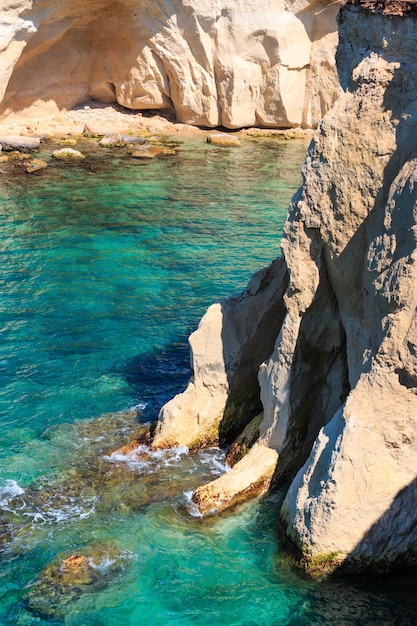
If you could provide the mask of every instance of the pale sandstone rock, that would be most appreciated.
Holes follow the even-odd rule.
[[[233,135],[229,135],[224,133],[216,133],[214,134],[209,134],[207,137],[207,143],[218,146],[225,147],[237,147],[241,146],[241,142],[238,137]]]
[[[124,141],[122,139],[120,135],[109,135],[102,137],[103,138],[99,141],[99,145],[103,147],[122,147],[126,145]]]
[[[53,157],[59,160],[66,161],[80,161],[85,159],[85,155],[84,155],[79,151],[69,147],[53,151],[52,154]]]
[[[2,150],[7,151],[24,150],[35,151],[39,149],[40,145],[40,137],[25,137],[18,135],[7,135],[5,136],[0,136],[0,143]]]
[[[150,0],[96,0],[92,3],[81,0],[3,0],[0,15],[0,111],[7,115],[17,114],[33,121],[92,99],[105,103],[116,102],[133,110],[174,108],[179,122],[210,127],[221,125],[230,128],[260,125],[271,127],[315,126],[339,94],[340,89],[334,63],[334,53],[337,40],[335,18],[338,6],[329,0],[293,3],[282,0],[241,1],[227,0],[163,0],[157,3]]]
[[[244,457],[229,471],[210,483],[196,489],[192,496],[192,500],[197,506],[201,515],[206,516],[218,513],[251,496],[264,493],[268,490],[278,459],[278,453],[274,450],[256,443]]]
[[[299,429],[291,395],[292,380],[301,374],[300,367],[314,364],[293,358],[306,347],[299,330],[304,317],[316,309],[324,275],[337,303],[337,312],[326,322],[342,324],[346,344],[324,332],[322,339],[345,353],[345,379],[331,370],[320,397],[331,381],[335,393],[320,418],[324,421],[308,458],[291,485],[281,512],[289,535],[301,549],[312,568],[329,560],[332,566],[342,561],[346,567],[386,569],[402,561],[414,563],[417,545],[416,519],[417,431],[416,288],[416,163],[409,141],[417,128],[415,35],[417,24],[415,18],[391,18],[350,9],[342,10],[338,58],[346,91],[323,121],[304,164],[305,185],[293,202],[283,246],[290,273],[290,287],[285,297],[288,313],[273,357],[260,371],[265,412],[261,442],[285,453],[286,448],[294,449],[294,438]],[[333,413],[339,387],[341,403]]]
[[[284,314],[282,297],[286,284],[286,270],[282,259],[278,259],[267,268],[254,275],[243,294],[212,305],[203,317],[197,330],[190,336],[191,356],[193,376],[184,392],[176,396],[161,409],[154,440],[153,447],[168,447],[174,445],[183,445],[194,448],[221,440],[231,442],[250,420],[260,410],[259,389],[257,382],[257,371],[260,364],[271,351]]]

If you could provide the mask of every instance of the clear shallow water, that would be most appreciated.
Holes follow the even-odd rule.
[[[62,167],[58,163],[36,177],[0,174],[1,265],[0,270],[0,420],[0,520],[5,551],[0,562],[0,624],[133,625],[193,625],[212,623],[243,626],[283,624],[407,624],[416,622],[415,578],[385,581],[311,582],[291,569],[274,531],[281,497],[248,503],[221,518],[203,521],[188,515],[186,493],[221,472],[222,453],[214,449],[190,458],[181,449],[155,459],[147,454],[127,462],[108,455],[127,440],[141,422],[155,419],[159,406],[183,386],[189,376],[187,337],[211,301],[241,291],[252,273],[276,257],[289,199],[299,184],[305,144],[270,141],[249,142],[240,150],[221,150],[194,140],[187,142],[177,156],[144,164],[103,152],[104,160],[91,155],[82,165]],[[104,576],[77,591],[60,588],[56,578],[42,587],[41,571],[71,554],[86,554]],[[136,407],[135,412],[94,419],[102,414]]]

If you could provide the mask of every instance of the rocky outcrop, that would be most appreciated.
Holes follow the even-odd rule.
[[[162,408],[156,430],[153,446],[157,448],[181,445],[194,449],[209,444],[230,442],[261,409],[257,373],[260,363],[271,353],[285,311],[281,300],[286,286],[286,270],[284,262],[281,258],[253,276],[244,294],[212,305],[201,320],[199,327],[189,338],[193,376],[184,392],[176,396]]]
[[[159,3],[148,0],[96,0],[92,3],[81,0],[3,0],[0,10],[0,115],[18,114],[36,119],[93,99],[105,103],[116,102],[132,110],[174,108],[178,121],[201,126],[236,128],[256,125],[270,127],[315,127],[338,95],[340,90],[334,63],[337,5],[329,0],[268,0],[235,2],[231,0],[163,0]]]
[[[285,309],[271,356],[260,366],[259,377],[264,414],[258,443],[222,479],[221,496],[226,503],[238,495],[235,475],[248,476],[246,485],[239,484],[240,494],[258,481],[262,472],[256,458],[256,448],[275,450],[278,460],[273,481],[278,484],[292,480],[280,514],[286,535],[297,548],[307,568],[385,569],[417,562],[417,330],[417,156],[414,138],[417,127],[417,56],[415,42],[417,19],[414,13],[401,16],[379,10],[375,4],[366,9],[351,4],[340,9],[338,66],[344,93],[323,120],[308,151],[303,168],[304,183],[291,204],[282,245],[288,277],[285,292],[277,293],[276,310]],[[215,483],[195,492],[195,501],[202,504],[202,512],[210,511],[210,492],[216,509],[224,509]],[[210,385],[210,370],[203,384]]]
[[[285,298],[290,317],[314,309],[325,271],[338,312],[329,321],[343,328],[346,378],[330,373],[334,397],[322,415],[325,425],[320,430],[307,461],[292,482],[281,512],[289,535],[309,562],[323,564],[330,554],[332,563],[342,562],[348,567],[387,568],[402,560],[414,563],[417,545],[415,499],[417,431],[416,324],[416,242],[415,149],[409,139],[416,132],[417,116],[415,71],[417,60],[414,43],[417,24],[415,17],[386,16],[346,6],[340,14],[340,42],[338,60],[345,93],[324,120],[304,164],[305,186],[294,200],[286,234],[285,253],[290,272],[290,287]],[[287,396],[280,391],[270,400],[264,440],[277,447],[292,446],[290,428],[296,429]],[[286,368],[275,355],[260,374],[264,389],[280,370],[285,378]],[[401,513],[394,507],[397,498],[409,503]],[[291,338],[297,335],[294,354],[302,338],[293,323]],[[335,341],[333,351],[339,350],[340,340]]]

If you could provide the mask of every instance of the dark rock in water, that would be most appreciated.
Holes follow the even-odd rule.
[[[0,137],[0,144],[4,151],[24,150],[31,151],[35,151],[39,149],[40,145],[40,138],[38,137],[7,136]]]
[[[260,413],[247,425],[243,431],[230,446],[226,458],[226,463],[232,467],[234,465],[243,457],[259,438],[260,434],[260,424],[263,417],[263,413]]]
[[[139,446],[148,446],[152,443],[153,429],[150,424],[146,429],[128,443],[119,448],[111,453],[125,456],[132,452],[136,451]]]
[[[118,550],[114,545],[101,543],[89,546],[80,553],[60,557],[44,569],[27,596],[27,608],[38,615],[59,618],[65,611],[65,607],[71,602],[76,600],[84,593],[96,591],[108,585],[115,575],[125,568],[128,558],[127,554]]]

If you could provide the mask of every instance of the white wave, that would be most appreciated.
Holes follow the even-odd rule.
[[[109,573],[112,567],[118,563],[116,559],[113,559],[107,556],[100,561],[98,563],[91,558],[88,559],[89,565],[94,569],[98,571],[102,574],[105,575]]]
[[[51,507],[46,510],[42,510],[26,511],[23,515],[28,518],[34,523],[38,523],[42,525],[47,524],[57,524],[74,520],[74,519],[81,520],[86,519],[95,512],[95,503],[98,498],[95,498],[90,509],[84,508],[78,504],[71,502],[67,505],[56,508]]]
[[[8,505],[10,501],[17,496],[22,495],[26,491],[22,488],[21,488],[15,480],[6,480],[4,484],[0,488],[0,506],[4,508]]]
[[[115,569],[119,569],[123,567],[123,562],[127,561],[128,559],[131,560],[133,555],[130,553],[125,551],[118,554],[116,558],[111,558],[108,554],[104,555],[99,561],[91,557],[87,560],[91,568],[97,570],[104,575],[108,574]]]
[[[189,515],[196,518],[202,518],[203,516],[198,507],[196,503],[192,501],[192,499],[193,491],[187,491],[182,493],[185,499],[185,507]]]
[[[181,460],[183,456],[188,455],[189,451],[187,447],[181,446],[158,450],[152,450],[146,445],[139,445],[137,448],[125,454],[119,452],[115,452],[110,455],[103,456],[103,459],[111,462],[126,463],[130,468],[143,473],[148,473],[157,470],[161,465],[168,467],[178,464]]]
[[[210,468],[211,472],[214,476],[219,476],[230,470],[230,466],[224,462],[225,460],[225,455],[224,451],[217,447],[213,447],[202,450],[198,454],[199,458],[201,462],[206,465]]]
[[[148,405],[149,404],[145,402],[141,402],[137,404],[130,407],[129,410],[133,410],[131,411],[137,410],[142,411],[146,409]]]

